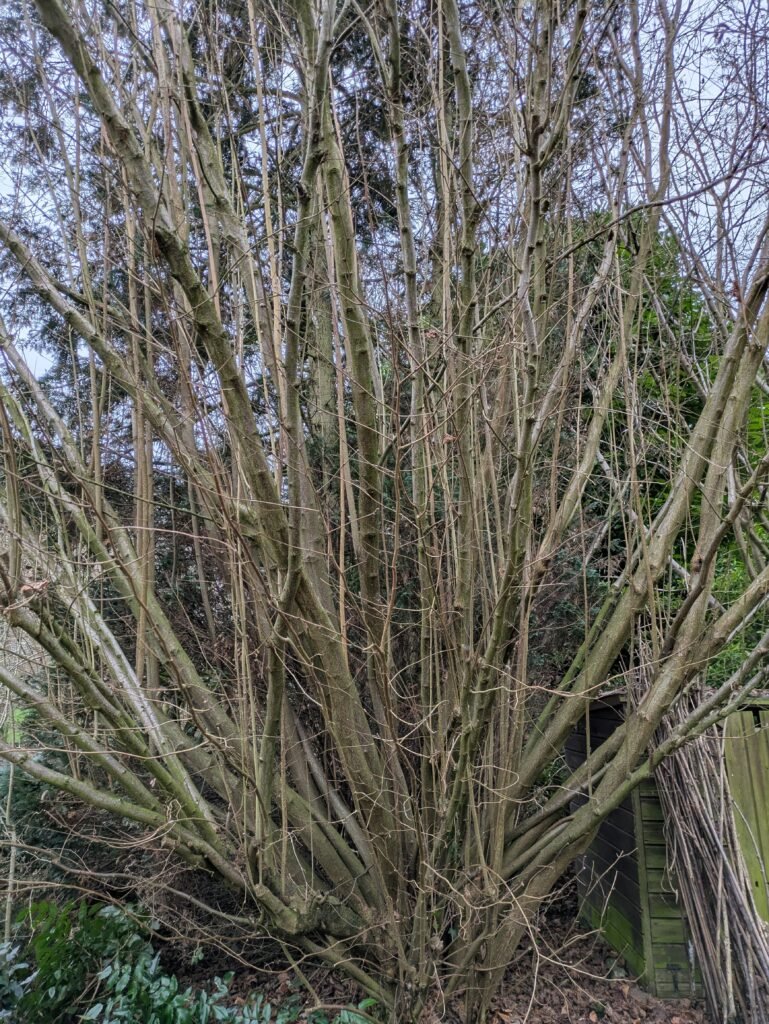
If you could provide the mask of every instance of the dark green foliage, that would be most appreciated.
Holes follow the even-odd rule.
[[[278,1007],[257,994],[237,1006],[229,995],[232,974],[214,978],[212,985],[199,989],[182,986],[177,977],[166,973],[150,939],[146,924],[139,918],[112,906],[68,903],[62,906],[42,901],[25,912],[17,924],[27,931],[27,943],[0,944],[0,1020],[20,1024],[74,1024],[75,1020],[108,1024],[292,1024],[301,1018],[313,1024],[330,1024],[330,1018],[322,1011],[305,1011],[299,996],[288,996]],[[333,1019],[333,1024],[364,1024],[366,1010],[374,1005],[372,1000],[365,1000],[358,1010],[344,1010]]]
[[[31,1024],[49,1024],[72,1021],[101,963],[129,950],[135,940],[142,941],[130,919],[113,908],[70,904],[60,907],[47,901],[32,905],[20,923],[28,932],[27,945],[22,956],[21,946],[4,947],[0,984],[4,999],[2,1010],[6,1019]]]
[[[32,858],[37,848],[47,858],[64,844],[64,831],[59,823],[48,811],[54,805],[49,803],[50,791],[46,786],[28,775],[18,772],[12,775],[6,762],[0,765],[0,805],[7,812],[9,821],[16,830],[18,841],[24,845],[19,854],[20,858]],[[45,733],[45,739],[49,746],[47,750],[38,754],[36,758],[50,768],[61,770],[66,767],[64,754],[56,749],[56,737],[49,733]],[[16,709],[16,742],[22,741],[23,723],[35,720],[28,711]],[[55,804],[60,816],[64,803],[60,798]],[[73,846],[71,832],[67,831],[67,838],[70,842],[70,852]],[[50,872],[51,876],[55,877],[56,872]]]
[[[10,1021],[26,990],[34,979],[30,963],[25,959],[21,946],[10,943],[1,943],[0,948],[0,1021]]]

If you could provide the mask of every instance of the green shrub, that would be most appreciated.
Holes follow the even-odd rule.
[[[181,988],[176,977],[166,973],[139,920],[116,907],[70,903],[60,906],[48,901],[33,905],[18,922],[28,930],[27,944],[0,944],[0,1020],[22,1024],[73,1024],[86,1021],[104,1024],[292,1024],[302,1018],[310,1024],[364,1024],[364,1013],[345,1009],[332,1021],[321,1011],[304,1012],[300,999],[294,995],[275,1007],[259,993],[242,1006],[228,1002],[232,973],[214,980],[210,989]],[[360,1012],[374,1005],[371,999],[360,1004]]]
[[[20,945],[5,942],[0,945],[0,1021],[10,1021],[12,1013],[20,1001],[34,977],[31,966],[24,958]]]

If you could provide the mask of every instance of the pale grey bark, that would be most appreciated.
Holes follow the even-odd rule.
[[[186,861],[206,865],[243,895],[245,914],[300,950],[346,969],[401,1020],[417,1020],[436,996],[465,999],[465,1019],[476,1024],[541,902],[608,812],[669,752],[714,723],[764,677],[767,636],[755,641],[769,589],[765,499],[769,461],[747,436],[762,417],[769,339],[769,222],[755,219],[746,268],[731,297],[671,211],[679,171],[669,154],[686,129],[677,53],[693,12],[658,5],[654,38],[639,35],[643,13],[635,0],[608,9],[537,2],[494,13],[444,0],[423,24],[394,0],[365,9],[328,0],[297,0],[269,19],[256,0],[243,10],[243,64],[203,9],[200,36],[190,33],[177,3],[123,5],[140,45],[130,46],[107,11],[98,24],[77,2],[39,0],[26,26],[63,173],[39,178],[64,250],[61,268],[29,224],[0,220],[0,242],[14,271],[13,300],[45,309],[66,333],[74,382],[85,393],[73,421],[26,365],[24,330],[2,325],[2,518],[10,541],[0,580],[8,625],[33,637],[63,680],[67,702],[0,665],[0,686],[37,712],[86,769],[74,778],[7,742],[0,755],[46,784],[167,837]],[[562,788],[542,785],[576,721],[646,634],[654,656],[647,686],[624,724]],[[746,660],[649,755],[657,725],[707,665],[716,665],[735,637],[745,638]],[[553,653],[550,676],[535,661],[550,602],[571,586],[581,594],[583,642]],[[130,516],[110,491],[110,415],[131,416]],[[187,550],[203,629],[175,609],[158,555]],[[681,325],[671,280],[706,319],[709,351]],[[668,349],[692,375],[691,395],[665,394]],[[119,628],[93,593],[96,578],[117,595],[127,626]],[[728,554],[745,566],[732,594],[718,588]],[[723,247],[731,178],[719,178],[718,245]],[[74,152],[68,126],[101,138],[95,152]],[[56,75],[88,96],[70,109]],[[111,271],[126,272],[124,291],[106,288]],[[110,184],[100,192],[87,183],[96,166]],[[31,126],[39,159],[47,143],[40,126]],[[170,498],[161,489],[160,462],[168,464]],[[88,352],[88,376],[77,376],[78,353]],[[346,45],[371,63],[353,68]],[[88,219],[100,225],[98,261]],[[570,814],[575,792],[589,800]]]

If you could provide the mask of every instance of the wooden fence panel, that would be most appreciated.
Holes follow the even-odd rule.
[[[767,866],[769,862],[769,710],[754,711],[750,710],[731,715],[727,720],[725,750],[728,775],[735,808],[736,825],[758,912],[764,920],[769,921],[769,886],[767,882]]]

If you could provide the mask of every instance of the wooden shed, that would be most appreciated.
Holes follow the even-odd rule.
[[[701,996],[702,988],[683,909],[677,901],[675,878],[668,875],[662,811],[655,782],[651,780],[636,789],[603,823],[591,846],[578,863],[578,888],[582,917],[593,927],[601,929],[608,943],[623,956],[629,968],[654,995],[667,998]],[[612,695],[593,701],[590,710],[570,738],[565,753],[568,766],[573,770],[585,760],[586,752],[602,744],[622,721],[624,704],[621,695]]]

